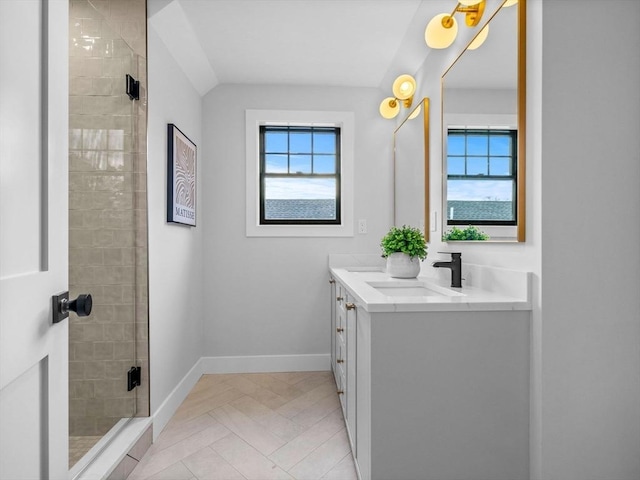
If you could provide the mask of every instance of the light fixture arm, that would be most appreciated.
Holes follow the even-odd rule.
[[[450,15],[446,16],[443,17],[441,21],[443,27],[447,29],[451,28],[453,26],[454,22],[454,16],[460,6],[462,8],[460,4],[456,2],[456,5]]]
[[[465,7],[460,4],[456,5],[456,12],[465,13],[465,22],[468,27],[474,27],[478,25],[483,15],[485,8],[486,4],[486,0],[482,0],[482,1],[475,5]]]
[[[457,0],[454,9],[450,14],[442,13],[435,16],[429,21],[425,30],[425,42],[430,48],[441,49],[449,47],[454,41],[458,32],[458,24],[455,18],[455,13],[461,13],[465,15],[465,23],[467,27],[474,27],[480,24],[484,12],[486,7],[486,0]],[[486,38],[487,29],[484,36]],[[481,40],[476,47],[480,45]]]
[[[486,0],[481,0],[478,4],[470,6],[465,6],[459,3],[457,3],[450,15],[443,17],[441,22],[443,27],[447,29],[451,28],[453,25],[453,18],[456,13],[465,13],[465,24],[470,27],[473,27],[478,25],[483,15],[486,4]]]

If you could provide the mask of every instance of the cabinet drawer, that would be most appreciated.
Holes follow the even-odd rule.
[[[341,371],[341,367],[338,365],[338,372],[340,373],[338,376],[338,395],[343,413],[343,415],[346,419],[346,390],[347,386],[346,382],[346,378],[343,371]]]
[[[338,369],[336,364],[334,364],[332,365],[333,369],[333,374],[336,385],[338,385],[339,381],[339,369]]]
[[[346,340],[346,330],[347,326],[346,321],[346,314],[342,309],[337,309],[336,316],[336,331],[334,332],[337,338],[341,338],[344,343]]]
[[[336,372],[338,377],[342,379],[341,384],[341,386],[340,384],[342,390],[345,390],[347,386],[346,381],[346,370],[343,364],[339,364],[338,363]]]
[[[347,300],[347,292],[342,285],[338,284],[336,287],[336,309],[337,315],[343,314],[344,317],[345,309],[345,304]]]
[[[346,344],[340,336],[336,336],[336,364],[342,367],[343,370],[345,370],[347,353]]]
[[[340,329],[344,329],[346,326],[346,311],[342,305],[338,305],[336,309],[336,328]]]
[[[336,387],[338,395],[342,396],[345,392],[346,382],[346,378],[342,369],[340,366],[336,367],[335,375]]]

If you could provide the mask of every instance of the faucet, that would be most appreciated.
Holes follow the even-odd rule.
[[[462,266],[461,253],[457,252],[437,252],[444,254],[451,254],[451,262],[445,262],[441,261],[432,263],[434,268],[438,268],[442,267],[451,269],[451,287],[462,287],[461,282],[462,278],[461,273]]]

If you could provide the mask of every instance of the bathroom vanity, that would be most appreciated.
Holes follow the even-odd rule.
[[[529,374],[530,274],[476,265],[463,265],[463,287],[454,289],[448,286],[447,277],[423,264],[423,273],[416,279],[394,279],[384,273],[384,263],[374,256],[330,255],[332,345],[332,365],[356,465],[362,480],[479,480],[516,480],[529,478]]]

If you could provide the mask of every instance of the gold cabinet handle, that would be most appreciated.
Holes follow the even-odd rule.
[[[350,302],[345,304],[347,310],[352,310],[356,308],[356,305],[354,303],[350,303]]]
[[[329,282],[330,284],[334,284],[335,282],[335,280],[334,279],[330,279]]]
[[[344,394],[344,391],[343,390],[339,390],[338,389],[337,394],[340,395]]]
[[[339,333],[343,332],[344,330],[344,328],[338,328],[335,330]]]
[[[335,361],[339,364],[344,363],[344,360],[342,359],[338,359]]]

